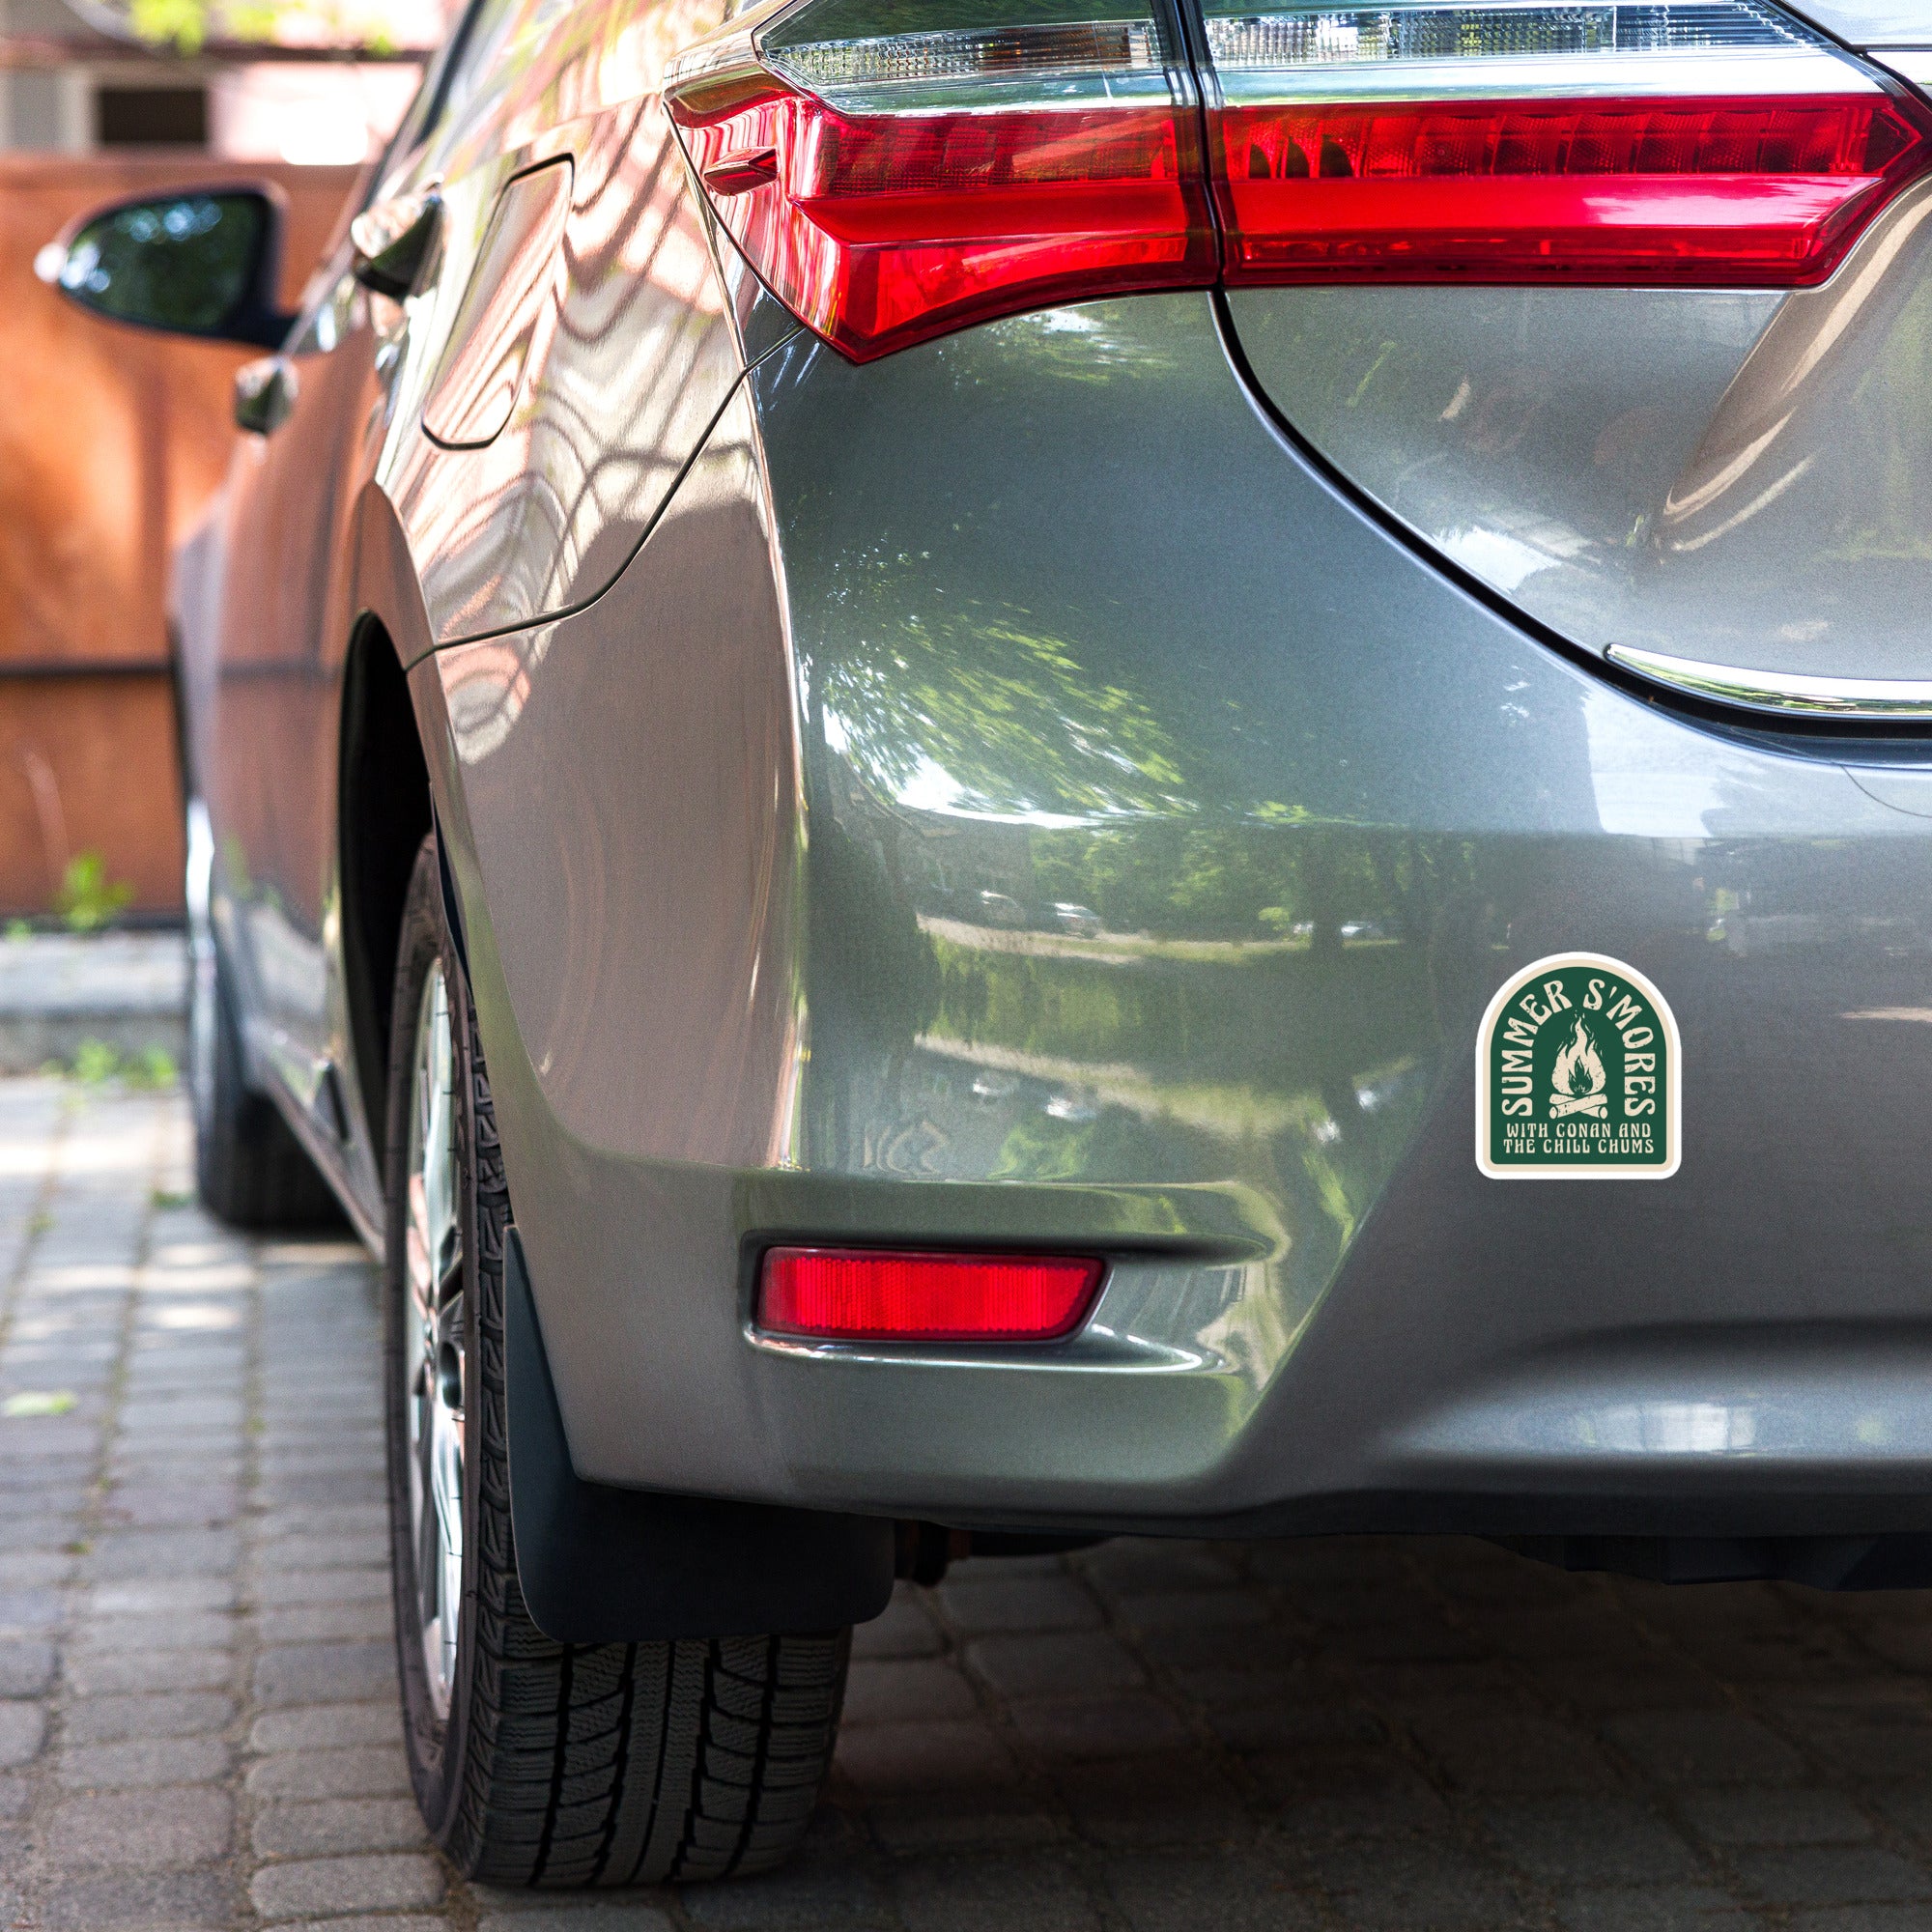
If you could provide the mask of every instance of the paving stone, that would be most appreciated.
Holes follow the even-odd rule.
[[[400,1708],[392,1698],[377,1702],[315,1706],[269,1713],[256,1719],[249,1732],[249,1747],[259,1752],[284,1752],[362,1745],[395,1745],[401,1737]]]
[[[1892,1853],[1879,1849],[1820,1846],[1798,1849],[1753,1849],[1735,1852],[1732,1860],[1744,1882],[1769,1902],[1787,1905],[1815,1905],[1845,1901],[1871,1902],[1932,1898],[1932,1874]]]
[[[254,1666],[254,1696],[262,1706],[303,1705],[332,1700],[360,1701],[394,1692],[396,1664],[393,1641],[385,1640],[355,1643],[317,1643],[264,1651]]]
[[[1578,1728],[1550,1718],[1496,1706],[1459,1703],[1418,1712],[1410,1719],[1409,1730],[1454,1786],[1479,1793],[1540,1792],[1607,1788],[1617,1776],[1592,1739]]]
[[[1076,1759],[1146,1755],[1180,1747],[1189,1743],[1190,1733],[1179,1718],[1153,1696],[1138,1691],[1101,1697],[1016,1704],[1011,1713],[1015,1728],[1032,1750],[1048,1759]]]
[[[410,1789],[408,1768],[400,1745],[388,1747],[304,1751],[267,1758],[249,1770],[246,1779],[247,1790],[261,1798],[377,1797],[406,1794]]]
[[[1523,1898],[1503,1876],[1472,1856],[1445,1843],[1409,1844],[1385,1842],[1373,1847],[1344,1847],[1312,1850],[1309,1862],[1322,1887],[1336,1897],[1347,1921],[1369,1932],[1414,1932],[1414,1928],[1481,1928],[1486,1932],[1521,1920]]]
[[[1036,1803],[1023,1791],[978,1789],[957,1792],[939,1790],[871,1802],[865,1814],[873,1836],[891,1854],[909,1855],[984,1847],[1001,1849],[1055,1843],[1068,1836],[1052,1799]]]
[[[384,1537],[372,1533],[357,1535],[303,1534],[284,1538],[272,1548],[277,1566],[293,1571],[326,1571],[386,1564],[387,1552]]]
[[[214,1735],[189,1738],[147,1739],[81,1747],[65,1746],[56,1759],[55,1776],[60,1784],[72,1789],[124,1788],[197,1783],[226,1777],[233,1761],[233,1750],[225,1740]]]
[[[765,1876],[690,1887],[681,1893],[679,1903],[692,1923],[714,1932],[817,1932],[824,1927],[889,1923],[886,1897],[876,1878],[854,1864],[840,1865],[805,1857],[783,1870]]]
[[[842,1722],[855,1725],[882,1721],[915,1721],[925,1719],[956,1719],[974,1716],[980,1707],[972,1686],[952,1663],[929,1659],[860,1663],[850,1671]]]
[[[1103,1921],[1086,1884],[1069,1862],[1035,1855],[1024,1859],[939,1858],[916,1861],[896,1873],[893,1898],[906,1932],[993,1932],[993,1928],[1025,1926],[1027,1932],[1096,1932]]]
[[[1225,1546],[1187,1542],[1126,1539],[1101,1545],[1074,1558],[1074,1567],[1104,1592],[1127,1593],[1220,1586],[1236,1580],[1239,1574],[1239,1556]],[[1262,1547],[1261,1564],[1293,1562],[1317,1544],[1293,1545],[1294,1555],[1287,1555],[1291,1546]]]
[[[233,1804],[225,1791],[195,1787],[69,1798],[53,1811],[47,1835],[47,1851],[63,1867],[158,1870],[202,1864],[222,1857],[229,1848],[233,1825]]]
[[[253,1586],[253,1596],[263,1605],[302,1604],[357,1599],[389,1602],[391,1585],[386,1568],[362,1566],[315,1570],[270,1570],[258,1577]]]
[[[46,1735],[46,1712],[39,1703],[20,1701],[0,1701],[0,1770],[23,1766],[38,1755]]]
[[[1248,1853],[1221,1853],[1210,1856],[1124,1857],[1108,1860],[1104,1881],[1112,1905],[1132,1932],[1197,1932],[1211,1926],[1215,1932],[1297,1932],[1330,1922],[1318,1900],[1298,1890],[1277,1865]]]
[[[1673,1881],[1693,1883],[1706,1877],[1701,1861],[1665,1821],[1634,1801],[1592,1796],[1514,1801],[1486,1807],[1484,1819],[1506,1859],[1550,1888]]]
[[[1736,1905],[1725,1893],[1712,1887],[1663,1887],[1655,1889],[1598,1891],[1558,1899],[1556,1918],[1565,1932],[1754,1932],[1760,1922]]]
[[[65,1719],[65,1739],[77,1745],[139,1738],[181,1738],[220,1730],[234,1719],[233,1699],[217,1692],[167,1692],[152,1694],[111,1694],[80,1700],[70,1707]]]
[[[227,1610],[235,1605],[238,1590],[231,1577],[215,1577],[154,1578],[98,1584],[88,1592],[89,1614],[99,1617],[161,1617],[173,1619],[185,1612]]]
[[[1001,1785],[1017,1775],[1011,1755],[984,1719],[966,1719],[867,1725],[839,1736],[836,1761],[840,1772],[864,1791],[888,1792],[944,1787]]]
[[[1230,1587],[1214,1590],[1179,1590],[1123,1594],[1114,1598],[1117,1618],[1141,1632],[1233,1630],[1250,1631],[1269,1620],[1272,1606],[1256,1595]]]
[[[980,1639],[969,1647],[968,1657],[977,1672],[1002,1696],[1053,1695],[1062,1696],[1137,1687],[1145,1674],[1118,1639],[1103,1632],[1003,1635]]]
[[[1049,1575],[1012,1577],[985,1574],[969,1581],[957,1577],[937,1590],[938,1602],[947,1619],[965,1634],[1009,1631],[1039,1632],[1098,1627],[1102,1614],[1093,1596],[1063,1572]],[[985,1567],[997,1572],[998,1564]]]
[[[392,1644],[393,1619],[391,1605],[386,1598],[341,1600],[262,1611],[255,1620],[256,1634],[263,1644],[272,1647],[335,1640],[376,1640]]]
[[[1276,1802],[1281,1828],[1300,1842],[1332,1835],[1380,1835],[1439,1829],[1447,1816],[1443,1798],[1413,1765],[1394,1748],[1337,1747],[1325,1749],[1303,1749],[1255,1762],[1252,1769],[1263,1788]]]
[[[353,1852],[424,1849],[427,1833],[413,1801],[398,1799],[378,1800],[331,1800],[309,1803],[268,1805],[258,1812],[251,1832],[255,1850],[266,1857],[310,1857]]]
[[[407,1854],[373,1854],[355,1857],[297,1861],[267,1866],[257,1872],[249,1887],[250,1899],[263,1918],[270,1920],[340,1915],[383,1909],[428,1906],[440,1903],[444,1889],[440,1867],[429,1856]]]
[[[87,1617],[75,1625],[73,1647],[113,1655],[138,1650],[230,1648],[239,1638],[238,1618],[223,1611],[159,1608],[135,1614]]]
[[[1932,1891],[1903,1845],[1932,1845],[1932,1591],[1852,1601],[1748,1584],[1690,1592],[1562,1573],[1457,1539],[1330,1538],[1252,1546],[1125,1539],[1079,1552],[961,1562],[935,1592],[899,1584],[887,1614],[856,1633],[844,1740],[802,1862],[774,1878],[614,1897],[463,1889],[444,1902],[409,1791],[393,1676],[377,1328],[366,1265],[346,1242],[238,1242],[190,1208],[159,1211],[147,1272],[136,1269],[159,1120],[168,1122],[170,1186],[185,1186],[189,1145],[178,1096],[87,1102],[94,1168],[57,1198],[0,1384],[75,1388],[75,1415],[7,1432],[0,1461],[0,1717],[56,1702],[55,1748],[0,1778],[0,1918],[59,1932],[239,1927],[320,1917],[336,1932],[670,1932],[673,1927],[923,1932],[1192,1932],[1332,1931],[1901,1932],[1932,1925]],[[0,1082],[0,1280],[40,1185],[10,1180],[7,1158],[63,1104],[52,1086],[27,1127],[17,1088]],[[117,1873],[89,1860],[210,1861],[208,1869]],[[250,1831],[237,1850],[225,1806],[245,1782]]]
[[[1799,1932],[1925,1932],[1927,1918],[1922,1905],[1867,1904],[1794,1913],[1785,1922]]]
[[[1800,1754],[1753,1719],[1723,1712],[1649,1712],[1613,1719],[1604,1726],[1606,1737],[1632,1758],[1642,1771],[1667,1784],[1694,1785],[1796,1783],[1804,1773]]]
[[[185,1873],[100,1876],[60,1881],[49,1896],[43,1912],[47,1932],[226,1932],[232,1923],[229,1885],[214,1873]]]
[[[1230,1778],[1212,1762],[1177,1752],[1158,1758],[1071,1765],[1057,1770],[1053,1782],[1079,1833],[1107,1848],[1139,1851],[1241,1842],[1254,1836],[1254,1825]]]
[[[29,1698],[43,1694],[51,1686],[55,1672],[56,1655],[53,1643],[45,1639],[14,1638],[0,1641],[0,1699]]]
[[[138,1650],[117,1651],[91,1646],[69,1655],[65,1675],[69,1690],[77,1697],[90,1698],[111,1693],[214,1690],[228,1685],[234,1676],[234,1660],[226,1650]]]
[[[1787,1787],[1779,1788],[1748,1788],[1685,1793],[1679,1801],[1683,1814],[1698,1834],[1713,1844],[1734,1846],[1780,1846],[1860,1842],[1874,1836],[1874,1826],[1851,1798],[1837,1791]]]
[[[137,1577],[189,1577],[232,1571],[240,1557],[240,1538],[236,1529],[129,1529],[97,1537],[88,1558],[89,1571],[97,1578],[105,1580]]]

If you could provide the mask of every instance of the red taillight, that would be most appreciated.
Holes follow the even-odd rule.
[[[1122,18],[1026,21],[1024,0],[1000,0],[1004,24],[974,24],[972,0],[807,0],[690,48],[673,63],[666,99],[715,212],[762,279],[804,322],[856,361],[1014,311],[1134,291],[1307,281],[1578,282],[1793,287],[1822,281],[1884,203],[1932,159],[1932,115],[1768,0],[1569,0],[1553,7],[1498,0],[1384,0],[1371,7],[1198,0],[1206,63],[1198,79],[1144,0],[1120,0]]]
[[[1103,1269],[1097,1259],[777,1247],[765,1254],[755,1320],[760,1330],[780,1336],[886,1342],[976,1342],[1054,1340],[1073,1332],[1088,1312]]]
[[[761,99],[706,113],[702,93],[672,100],[672,109],[719,215],[768,286],[810,327],[858,361],[999,315],[1104,293],[1211,285],[1219,267],[1194,121],[1166,106],[846,115],[809,95],[776,85]]]
[[[1215,164],[1230,283],[1360,279],[1800,285],[1824,278],[1885,186],[1924,165],[1924,137],[1890,98],[1870,94],[1846,98],[1492,101],[1230,107],[1217,117]]]

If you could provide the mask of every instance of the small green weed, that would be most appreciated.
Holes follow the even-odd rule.
[[[75,1407],[77,1399],[73,1393],[64,1390],[54,1391],[23,1390],[8,1397],[0,1406],[0,1413],[11,1419],[40,1418],[64,1415]]]
[[[173,1057],[166,1049],[156,1045],[151,1045],[124,1059],[120,1070],[123,1081],[130,1088],[152,1090],[172,1087],[177,1079],[177,1067]]]
[[[83,1086],[99,1086],[111,1079],[120,1067],[121,1057],[118,1049],[110,1042],[87,1037],[77,1047],[71,1071],[71,1078]]]
[[[79,1043],[71,1066],[51,1062],[45,1071],[63,1076],[83,1087],[99,1087],[116,1078],[130,1091],[156,1091],[173,1086],[179,1075],[174,1056],[164,1047],[152,1045],[125,1055],[112,1042],[87,1037]]]
[[[105,857],[95,848],[75,854],[69,863],[55,900],[55,907],[71,932],[86,933],[104,925],[125,909],[134,896],[132,885],[108,879]]]

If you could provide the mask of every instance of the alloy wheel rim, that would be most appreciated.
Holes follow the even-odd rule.
[[[452,1030],[448,985],[440,960],[431,965],[419,1002],[412,1065],[404,1266],[408,1291],[405,1403],[409,1428],[410,1512],[424,1667],[436,1716],[446,1720],[455,1672],[462,1605],[464,1464],[464,1293]]]

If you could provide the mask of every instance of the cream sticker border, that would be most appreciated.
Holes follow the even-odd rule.
[[[1673,1012],[1655,983],[1628,963],[1604,954],[1578,952],[1548,955],[1511,974],[1487,1006],[1476,1041],[1475,1151],[1479,1170],[1492,1179],[1664,1179],[1677,1173],[1681,1152],[1682,1043]]]

